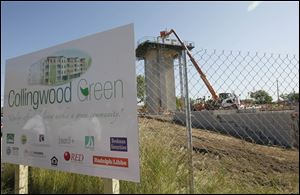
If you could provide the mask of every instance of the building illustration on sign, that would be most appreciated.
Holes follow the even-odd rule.
[[[48,56],[31,65],[29,71],[28,83],[32,85],[38,84],[49,85],[58,85],[66,83],[70,81],[75,78],[79,77],[87,71],[91,64],[91,59],[89,56],[85,55],[81,52],[78,56],[64,54],[60,55],[54,55]]]

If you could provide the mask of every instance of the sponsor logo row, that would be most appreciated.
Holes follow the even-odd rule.
[[[105,156],[99,156],[93,155],[92,159],[92,163],[95,165],[111,166],[116,167],[121,167],[128,168],[128,158],[113,157]],[[113,151],[128,152],[127,143],[127,137],[110,137],[110,150]],[[63,158],[65,162],[72,162],[79,163],[83,162],[84,158],[84,154],[65,151]],[[23,152],[25,157],[47,158],[44,152],[25,149]],[[64,146],[73,146],[75,140],[71,136],[67,137],[58,137],[58,144]],[[95,140],[94,136],[85,136],[84,141],[84,148],[93,150],[95,145]],[[6,154],[9,155],[19,156],[19,148],[17,147],[8,145],[6,148]],[[15,134],[8,133],[6,139],[6,144],[15,144]],[[52,166],[58,166],[58,158],[54,155],[50,160]],[[23,145],[27,143],[27,135],[21,135],[20,140]],[[45,140],[45,136],[42,134],[38,136],[38,141],[42,144]]]
[[[113,157],[103,156],[97,156],[93,155],[93,165],[97,165],[110,166],[119,167],[128,168],[128,158]],[[64,160],[68,162],[68,161],[75,162],[82,162],[84,159],[84,155],[75,153],[65,152],[64,155]],[[55,156],[54,155],[51,159],[51,165],[55,167],[58,166],[58,158]]]
[[[127,152],[128,151],[127,138],[125,137],[110,137],[110,150],[113,151]],[[58,144],[62,146],[73,146],[75,140],[70,136],[66,137],[58,137]],[[87,149],[94,150],[95,144],[95,140],[94,136],[85,136],[84,141],[84,147]],[[6,139],[6,143],[9,144],[14,144],[15,142],[15,134],[11,133],[8,133]],[[23,145],[27,143],[27,136],[22,134],[20,140]],[[38,137],[39,144],[40,143],[44,143],[45,141],[45,135],[41,134]]]
[[[92,159],[92,163],[95,165],[111,166],[118,167],[128,168],[128,158],[113,157],[103,156],[99,156],[93,155]],[[84,154],[79,153],[75,153],[67,151],[64,154],[63,158],[65,162],[70,162],[81,163],[84,159]],[[41,158],[46,158],[46,156],[44,152],[31,150],[25,149],[24,152],[24,156],[34,157]],[[6,150],[7,155],[18,155],[19,153],[19,149],[18,147],[14,147],[8,146]],[[50,164],[55,167],[58,166],[58,158],[54,155],[50,160]]]

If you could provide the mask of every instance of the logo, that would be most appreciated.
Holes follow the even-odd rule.
[[[127,138],[123,137],[110,137],[110,150],[113,151],[118,151],[127,152]]]
[[[19,152],[19,148],[17,147],[12,147],[8,146],[6,149],[6,154],[9,155],[11,154],[17,156]]]
[[[51,145],[47,144],[47,140],[45,135],[43,134],[38,134],[36,139],[39,141],[34,142],[32,145],[40,147],[42,146],[44,147],[48,147]]]
[[[70,160],[74,162],[79,162],[83,161],[84,157],[84,155],[82,154],[74,153],[66,152],[65,151],[64,156],[65,161],[69,161]]]
[[[56,167],[58,164],[58,160],[54,155],[51,159],[51,165]]]
[[[7,144],[14,144],[14,134],[7,134]]]
[[[80,87],[80,92],[81,90],[82,95],[87,96],[89,95],[89,91],[88,87],[84,88]]]
[[[78,82],[78,86],[77,90],[80,90],[81,94],[82,95],[83,95],[82,99],[86,99],[90,92],[89,90],[88,83],[85,79],[81,79],[79,83]],[[78,97],[80,97],[80,95],[78,91]],[[80,99],[82,98],[78,98]]]
[[[12,155],[13,155],[17,156],[19,153],[19,148],[17,147],[12,147]]]
[[[64,159],[67,161],[69,161],[71,156],[69,152],[65,152],[64,155]]]
[[[85,148],[93,149],[94,147],[94,136],[85,136]]]
[[[11,147],[7,147],[6,150],[6,154],[9,155],[11,154]]]
[[[46,157],[44,153],[39,151],[34,151],[26,149],[24,151],[24,156],[35,157],[41,158],[45,158]]]
[[[121,167],[128,168],[128,159],[126,158],[113,157],[99,156],[93,156],[93,164],[100,165],[113,166],[117,167]]]
[[[71,136],[68,137],[59,137],[59,142],[57,142],[61,145],[70,145],[74,143],[74,138],[73,140]]]
[[[27,137],[24,135],[22,135],[21,138],[21,142],[22,144],[26,144],[27,140]]]
[[[40,134],[39,137],[39,142],[44,142],[45,140],[45,138],[43,134]]]

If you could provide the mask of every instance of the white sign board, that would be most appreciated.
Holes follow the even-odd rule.
[[[95,176],[139,182],[140,178],[139,165],[139,152],[137,122],[136,84],[135,65],[134,36],[133,24],[131,24],[76,40],[26,55],[7,60],[6,67],[4,110],[3,148],[2,162],[12,163]]]

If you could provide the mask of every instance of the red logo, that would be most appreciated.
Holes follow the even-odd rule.
[[[128,168],[128,159],[126,158],[113,157],[99,156],[93,156],[93,164],[102,165],[110,166],[123,167]]]
[[[71,156],[69,152],[65,152],[64,155],[64,159],[67,161],[69,161]]]
[[[64,159],[67,161],[71,160],[72,161],[78,162],[83,161],[84,157],[84,155],[82,154],[73,153],[65,152],[64,155]]]

